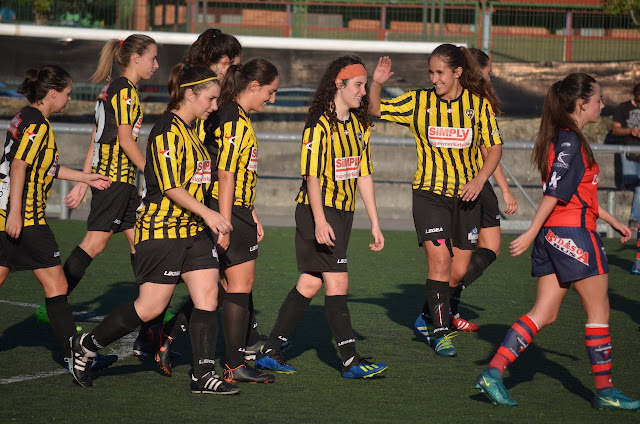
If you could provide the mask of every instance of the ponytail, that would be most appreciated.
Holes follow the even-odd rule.
[[[231,65],[228,69],[222,84],[221,93],[218,103],[220,107],[235,100],[240,93],[244,92],[252,81],[256,81],[262,86],[272,83],[278,76],[278,70],[273,64],[264,59],[257,58],[251,60],[245,64]]]
[[[34,69],[30,69],[25,72],[25,79],[19,87],[17,91],[25,96],[30,103],[34,103],[43,99],[51,89],[61,92],[71,83],[71,78],[67,71],[60,67],[55,65],[45,65],[38,70]]]
[[[112,69],[114,61],[124,69],[130,64],[131,58],[134,54],[143,55],[149,46],[156,43],[154,39],[148,36],[141,34],[132,34],[124,40],[111,39],[104,46],[101,51],[97,68],[95,72],[90,79],[93,83],[104,82],[111,82],[112,78]]]
[[[197,95],[206,90],[212,84],[219,84],[216,74],[209,68],[201,66],[192,67],[183,63],[179,63],[173,67],[170,73],[168,84],[168,89],[170,96],[170,100],[165,111],[178,110],[185,97],[186,91],[190,89]]]

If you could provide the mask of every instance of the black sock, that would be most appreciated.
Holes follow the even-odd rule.
[[[69,338],[76,334],[76,325],[72,313],[72,309],[67,300],[67,295],[60,295],[45,299],[46,308],[52,330],[62,347],[65,357],[71,357]]]
[[[247,331],[247,338],[244,346],[251,346],[258,342],[261,335],[257,329],[258,325],[256,318],[253,301],[252,291],[249,295],[249,302],[248,306],[249,314],[249,319]]]
[[[342,358],[342,362],[346,364],[352,357],[354,361],[358,359],[355,346],[355,340],[350,318],[346,295],[337,295],[335,296],[325,296],[325,315],[337,345],[339,351]]]
[[[245,293],[226,293],[224,300],[223,313],[223,325],[226,349],[225,360],[227,365],[233,369],[245,363],[244,358],[244,351],[249,314],[248,308],[249,298],[249,294]]]
[[[287,341],[293,331],[304,315],[310,303],[311,299],[305,297],[298,292],[295,285],[290,291],[281,306],[274,326],[265,345],[265,349],[279,349],[283,342]]]
[[[221,282],[219,280],[218,285],[218,308],[216,309],[222,309],[224,302],[224,298],[226,294],[226,292]]]
[[[80,246],[76,246],[64,263],[63,270],[68,283],[68,288],[67,295],[71,294],[71,293],[79,283],[83,277],[87,269],[90,265],[93,259],[90,255],[85,252]]]
[[[193,301],[189,298],[187,302],[182,306],[175,316],[170,319],[167,323],[165,323],[163,328],[164,334],[174,339],[188,330],[188,328],[192,312],[194,310],[194,306]]]
[[[130,333],[143,323],[143,322],[135,310],[133,302],[129,302],[121,305],[106,316],[102,322],[89,333],[89,337],[85,337],[83,341],[83,346],[87,349],[94,352],[108,345]]]
[[[214,363],[218,330],[217,315],[217,311],[206,311],[195,308],[193,308],[191,315],[189,324],[190,332],[190,337],[193,355],[193,375],[198,378],[210,371],[214,371]]]
[[[465,275],[460,283],[463,289],[467,288],[482,275],[485,270],[496,260],[496,255],[492,250],[485,248],[480,248],[473,252]]]
[[[449,286],[448,282],[445,282],[427,279],[426,284],[426,300],[433,323],[434,327],[434,336],[438,338],[450,333],[449,326],[449,307],[450,303]]]
[[[460,287],[459,285],[455,287],[449,287],[450,295],[450,306],[451,314],[455,317],[459,312],[460,297],[459,294],[461,292]]]

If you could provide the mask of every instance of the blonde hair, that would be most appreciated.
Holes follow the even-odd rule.
[[[141,34],[132,34],[124,40],[113,39],[108,41],[102,49],[100,55],[97,69],[89,80],[95,83],[106,81],[111,83],[112,77],[112,69],[114,61],[124,69],[129,65],[131,58],[134,54],[143,55],[149,46],[156,43],[154,39],[148,36]]]

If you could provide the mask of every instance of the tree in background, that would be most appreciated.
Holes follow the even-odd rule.
[[[603,4],[607,12],[613,14],[613,15],[628,14],[631,18],[637,30],[640,31],[640,0],[603,0]]]

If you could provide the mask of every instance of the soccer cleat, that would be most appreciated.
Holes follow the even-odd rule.
[[[231,395],[239,393],[241,390],[239,387],[229,384],[220,379],[219,376],[212,371],[209,371],[201,377],[197,379],[192,373],[190,385],[192,393],[203,394],[208,394]]]
[[[349,379],[353,379],[368,378],[378,374],[384,371],[388,368],[388,365],[383,363],[375,363],[367,358],[359,358],[355,364],[351,363],[348,367],[343,365],[342,370],[342,377]]]
[[[612,409],[631,410],[640,411],[640,400],[635,400],[623,395],[620,390],[613,387],[608,387],[597,391],[592,402],[592,406],[601,410],[606,409]]]
[[[501,378],[492,377],[486,369],[478,377],[476,381],[475,387],[489,399],[493,405],[506,406],[516,406],[519,404],[511,398]]]
[[[260,383],[271,383],[275,381],[275,376],[258,371],[255,369],[244,364],[232,369],[227,365],[225,365],[224,374],[224,381],[229,383],[238,382],[243,382],[255,384]]]
[[[261,335],[256,343],[252,345],[245,347],[244,352],[244,357],[245,361],[250,361],[256,359],[256,355],[261,351],[261,349],[267,341],[267,337]]]
[[[107,368],[118,360],[118,355],[104,355],[97,353],[92,363],[91,369],[94,371],[98,371]]]
[[[70,370],[75,380],[83,387],[92,387],[92,364],[96,353],[88,351],[82,346],[82,342],[87,335],[87,333],[78,333],[70,338],[71,356]]]
[[[437,355],[444,357],[457,357],[457,352],[452,344],[451,339],[457,335],[455,332],[454,333],[450,333],[436,339],[435,344],[434,350]]]
[[[426,338],[427,344],[431,347],[433,347],[435,339],[433,335],[434,327],[433,323],[429,319],[428,323],[424,318],[424,314],[420,314],[417,318],[415,322],[414,327],[418,332]]]
[[[452,318],[451,321],[453,330],[457,330],[465,332],[475,332],[480,329],[480,325],[470,322],[463,318],[459,317],[457,318]]]
[[[287,374],[291,374],[297,372],[296,368],[286,363],[281,351],[276,349],[268,349],[264,352],[260,352],[255,360],[256,366],[258,368],[271,370],[280,373]]]
[[[171,350],[171,343],[173,342],[173,338],[170,337],[163,334],[164,341],[158,350],[155,355],[155,359],[158,364],[162,370],[167,376],[171,376],[172,372],[172,368],[171,357],[172,359]]]
[[[631,273],[635,275],[640,275],[640,260],[638,259],[636,259],[631,269]]]
[[[139,357],[155,357],[156,354],[161,347],[168,336],[164,335],[162,325],[155,325],[147,329],[146,333],[140,333],[134,342],[133,347],[133,355]],[[174,360],[179,359],[182,357],[181,353],[170,350],[170,359]]]

